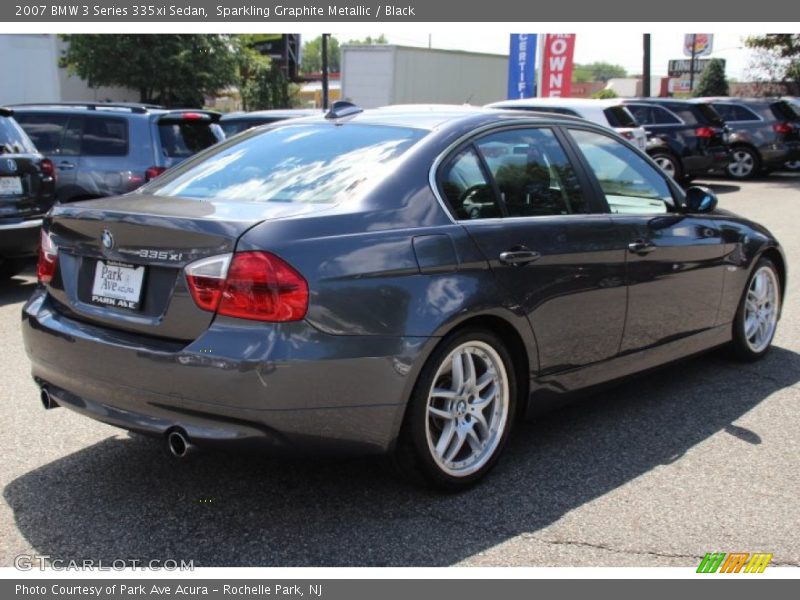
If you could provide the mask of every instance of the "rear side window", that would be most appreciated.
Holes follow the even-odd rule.
[[[639,124],[631,112],[625,106],[614,106],[604,109],[604,113],[611,127],[628,128],[634,128],[639,126]]]
[[[183,120],[178,122],[172,121],[163,121],[159,123],[159,131],[162,149],[165,156],[172,158],[186,158],[200,151],[205,149],[219,141],[213,130],[214,125],[207,122],[196,122],[189,120]]]
[[[491,185],[484,172],[478,155],[474,147],[470,146],[461,150],[446,163],[440,174],[440,188],[446,201],[455,217],[461,220],[469,219],[494,218],[503,216]]]
[[[332,203],[360,192],[368,185],[391,173],[398,158],[425,135],[426,131],[412,128],[351,123],[339,127],[326,122],[282,127],[250,134],[222,145],[210,155],[188,161],[182,166],[170,171],[142,189],[157,195],[252,202],[287,202]]]
[[[731,104],[714,104],[714,108],[723,120],[727,122],[746,121],[756,121],[760,120],[757,114],[744,106]]]
[[[19,125],[11,117],[0,117],[0,154],[5,153],[15,154],[20,153],[31,153],[36,151],[31,141]]]
[[[56,154],[60,152],[65,127],[66,128],[69,117],[66,115],[50,115],[31,113],[15,113],[15,117],[39,151],[45,154]]]
[[[571,134],[594,173],[604,193],[611,212],[621,214],[654,214],[665,213],[673,209],[674,203],[669,187],[661,174],[637,154],[618,141],[607,136],[583,130],[571,130]]]
[[[637,122],[644,125],[670,125],[681,124],[681,120],[668,110],[658,106],[634,105],[627,106]]]
[[[86,156],[125,156],[128,152],[128,123],[125,119],[105,117],[85,117],[84,126],[80,147],[80,154]]]

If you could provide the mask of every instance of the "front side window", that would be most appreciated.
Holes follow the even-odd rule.
[[[481,154],[498,190],[509,217],[577,214],[588,212],[588,203],[580,188],[576,174],[564,151],[552,130],[543,128],[509,130],[488,135],[478,140],[475,145]]]
[[[204,200],[209,199],[242,202],[290,202],[331,203],[361,193],[365,186],[391,173],[396,160],[415,143],[425,135],[426,131],[414,128],[350,123],[340,127],[328,122],[280,127],[246,134],[223,144],[209,154],[188,161],[175,170],[171,170],[140,190],[160,196],[175,196]]]
[[[674,210],[675,204],[669,187],[664,177],[642,157],[616,140],[598,133],[581,130],[570,130],[571,134],[597,179],[605,196],[611,212],[619,214],[655,214],[664,213]]]

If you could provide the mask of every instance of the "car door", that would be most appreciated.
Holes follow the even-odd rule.
[[[626,295],[624,284],[625,247],[618,231],[607,214],[598,214],[583,174],[574,166],[556,132],[549,128],[524,127],[486,133],[462,146],[442,166],[439,172],[439,187],[456,217],[479,247],[508,297],[507,305],[527,316],[537,342],[541,375],[584,366],[615,356],[618,352],[625,319]]]
[[[609,207],[610,218],[627,244],[627,259],[628,309],[621,349],[622,353],[641,350],[714,327],[721,300],[725,267],[721,232],[712,219],[682,212],[677,195],[659,170],[635,151],[612,137],[593,131],[571,128],[570,134],[592,173]]]
[[[57,170],[56,185],[56,192],[59,200],[68,199],[75,187],[76,181],[76,169],[78,162],[79,147],[81,134],[79,120],[66,114],[29,112],[20,111],[14,116],[31,139],[39,152],[51,160]]]

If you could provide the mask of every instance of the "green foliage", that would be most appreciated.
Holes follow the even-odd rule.
[[[240,58],[237,52],[238,44],[231,36],[212,34],[72,34],[62,36],[68,45],[60,61],[69,71],[87,81],[89,86],[120,86],[139,90],[140,101],[166,104],[198,107],[204,105],[204,95],[212,95],[224,88],[237,83],[237,74]]]
[[[729,96],[729,85],[725,73],[724,61],[715,58],[710,60],[708,64],[705,68],[694,88],[692,95],[696,97],[715,96]]]
[[[789,94],[800,94],[800,34],[793,34],[769,34],[748,37],[745,41],[746,46],[756,51],[756,63],[755,68],[756,74],[759,78],[774,81],[781,81],[789,85]]]
[[[589,64],[575,64],[573,68],[573,76],[572,78],[574,82],[583,83],[593,81],[601,81],[605,83],[612,78],[619,78],[626,77],[627,73],[624,67],[601,61],[599,61]]]
[[[619,97],[617,93],[612,89],[603,89],[598,91],[591,95],[591,98],[596,99],[611,99]]]
[[[382,34],[376,37],[368,36],[361,40],[349,40],[342,44],[333,36],[328,37],[328,72],[340,72],[341,68],[341,54],[340,45],[351,45],[387,44],[387,40],[386,36]],[[322,37],[321,35],[303,44],[301,56],[301,70],[303,74],[316,73],[320,73],[322,68],[321,49],[321,43]]]
[[[299,86],[290,83],[277,65],[259,64],[252,68],[248,77],[240,87],[240,94],[244,110],[249,111],[279,108],[291,108],[299,105]]]

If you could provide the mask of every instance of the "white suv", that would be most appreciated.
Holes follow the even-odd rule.
[[[490,108],[512,109],[554,113],[577,116],[613,129],[644,151],[647,144],[647,136],[644,128],[640,126],[630,111],[617,99],[600,100],[596,99],[568,98],[527,98],[523,99],[502,101],[485,105]]]

